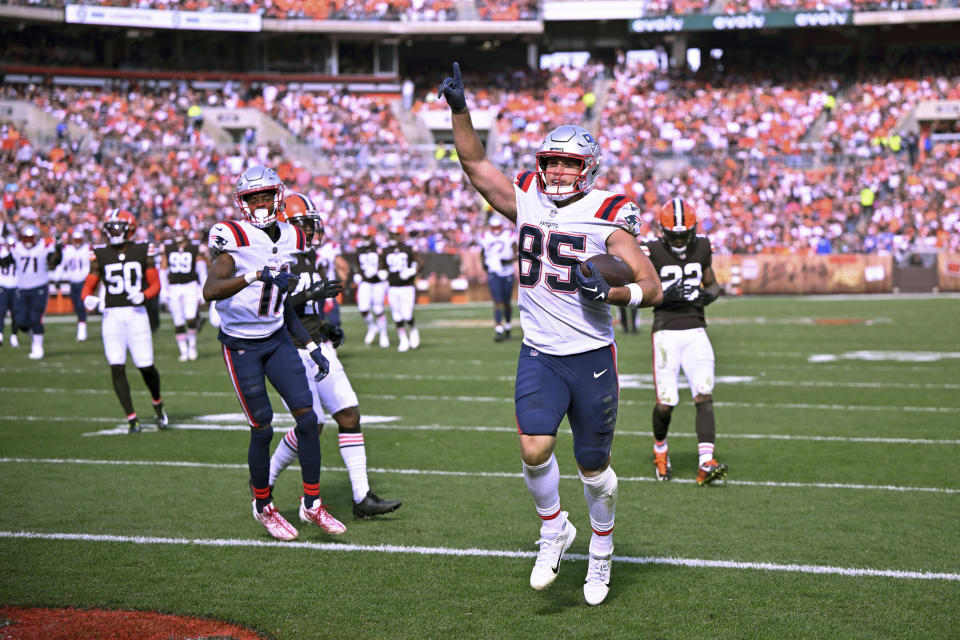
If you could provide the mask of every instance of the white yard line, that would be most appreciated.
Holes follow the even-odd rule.
[[[176,461],[124,460],[41,458],[10,458],[0,458],[0,464],[65,464],[103,466],[127,466],[193,468],[227,470],[248,470],[247,465],[234,463],[211,463]],[[760,487],[829,489],[960,494],[960,489],[932,487],[917,487],[886,485],[873,485],[842,483],[812,483],[734,480],[725,479],[723,484],[733,486],[756,486]],[[514,472],[483,472],[410,469],[369,468],[367,472],[398,475],[438,476],[457,477],[522,479],[522,474]],[[655,478],[643,476],[639,477],[622,476],[617,479],[622,482],[654,482]],[[323,471],[332,472],[346,472],[345,467],[323,467]],[[670,482],[676,484],[694,484],[694,479],[675,479]],[[560,475],[563,480],[579,480],[577,475]]]
[[[226,539],[180,538],[73,533],[59,533],[20,531],[0,531],[0,538],[72,542],[125,543],[143,545],[164,545],[214,547],[245,547],[338,552],[383,553],[434,556],[523,559],[536,558],[535,552],[488,549],[391,545],[363,545],[339,543],[286,542],[246,539]],[[855,577],[875,577],[914,580],[931,580],[960,581],[960,573],[841,567],[822,565],[786,564],[767,562],[747,562],[728,560],[711,560],[698,558],[614,556],[615,563],[666,565],[697,568],[747,570]],[[566,554],[567,560],[586,561],[588,556],[581,554]]]

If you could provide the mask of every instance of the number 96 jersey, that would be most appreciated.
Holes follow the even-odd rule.
[[[232,255],[235,265],[233,275],[238,276],[270,267],[274,271],[288,271],[297,259],[297,255],[306,249],[305,236],[301,230],[287,223],[277,222],[280,232],[279,240],[275,244],[266,232],[245,221],[228,221],[217,223],[210,231],[208,244],[213,260],[222,252]],[[216,301],[215,306],[221,321],[221,331],[229,336],[240,338],[266,338],[283,327],[283,304],[286,294],[281,292],[273,285],[256,280],[231,297]]]
[[[525,344],[545,353],[558,356],[582,353],[607,346],[615,342],[609,305],[588,300],[580,296],[573,272],[585,258],[607,252],[606,241],[609,235],[618,229],[623,229],[634,235],[640,223],[638,206],[625,195],[594,189],[578,201],[559,208],[550,200],[542,197],[534,183],[535,172],[525,172],[518,176],[516,183],[519,283],[518,303]]]

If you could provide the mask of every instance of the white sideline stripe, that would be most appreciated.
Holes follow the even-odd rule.
[[[363,545],[339,543],[288,542],[242,539],[212,539],[65,533],[49,533],[25,531],[0,531],[0,538],[37,540],[128,543],[143,545],[191,545],[207,547],[255,547],[337,552],[367,552],[437,556],[524,559],[536,557],[536,552],[465,548],[389,545]],[[940,572],[835,567],[831,566],[699,559],[695,558],[614,556],[614,562],[636,564],[657,564],[695,568],[710,568],[785,572],[856,577],[881,577],[916,580],[937,580],[960,581],[960,574]],[[589,556],[582,554],[567,554],[565,558],[584,562]]]
[[[71,464],[105,466],[150,466],[167,467],[248,470],[248,465],[235,463],[211,463],[176,461],[118,460],[40,458],[0,458],[0,463],[47,464]],[[890,485],[876,485],[829,483],[811,483],[733,480],[725,479],[722,484],[736,486],[755,486],[789,488],[814,488],[936,493],[951,494],[960,494],[960,489],[929,487],[910,487]],[[367,472],[400,475],[410,475],[521,479],[523,473],[509,472],[483,472],[410,469],[368,468]],[[645,476],[637,477],[622,476],[617,479],[626,482],[655,482],[654,478]],[[321,471],[332,472],[347,472],[346,467],[329,467],[323,466]],[[694,479],[673,479],[672,484],[694,484]],[[579,480],[579,475],[560,475],[563,480]],[[289,468],[298,468],[296,464]]]
[[[714,402],[714,406],[724,408],[756,408],[846,411],[880,411],[884,412],[893,410],[922,413],[960,413],[960,407],[899,406],[881,405],[850,405],[828,404],[789,403]],[[453,402],[506,403],[514,403],[513,397],[506,395],[497,397],[452,395],[448,396],[426,395],[363,394],[365,400]],[[114,389],[99,389],[0,387],[0,392],[51,393],[70,393],[103,395],[114,394]],[[168,390],[164,392],[169,396],[179,395],[205,397],[236,397],[235,392]],[[619,404],[623,406],[649,406],[651,402],[620,399]]]
[[[847,381],[801,380],[797,381],[756,379],[748,381],[727,382],[720,377],[716,382],[716,386],[754,386],[869,389],[913,389],[936,390],[960,390],[960,384],[950,383],[865,382]],[[350,374],[350,378],[423,381],[491,381],[509,383],[514,383],[515,375],[482,376],[478,375],[413,374],[360,373],[355,372]],[[621,391],[634,390],[650,390],[654,388],[652,374],[631,373],[621,369],[620,375],[636,378],[639,382],[628,387],[621,387]],[[60,375],[71,374],[88,376],[91,369],[68,369],[56,367],[49,367],[50,372]],[[35,373],[40,365],[35,365],[31,368],[21,367],[0,367],[0,373],[20,374],[25,373]],[[194,370],[179,370],[175,373],[178,378],[195,376],[209,378],[210,373]]]
[[[815,436],[778,434],[746,434],[724,433],[722,438],[729,439],[800,441],[854,443],[937,445],[960,445],[960,440],[915,438],[877,437]],[[127,425],[119,423],[116,418],[104,417],[88,417],[0,416],[0,421],[94,423],[115,424],[114,428],[93,432],[86,432],[84,436],[119,434],[127,435]],[[363,429],[373,429],[407,431],[453,431],[515,433],[517,428],[511,427],[449,425],[412,425],[376,424],[363,422]],[[248,431],[249,427],[245,425],[204,422],[200,423],[170,423],[170,430],[193,430]],[[275,433],[284,432],[292,428],[293,421],[284,415],[276,415],[275,420]],[[618,436],[650,436],[650,432],[619,429],[614,433]],[[696,432],[671,432],[669,436],[679,438],[696,438]]]

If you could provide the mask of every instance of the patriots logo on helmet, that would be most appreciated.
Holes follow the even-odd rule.
[[[221,250],[227,245],[227,240],[218,235],[213,237],[213,242],[216,250]]]

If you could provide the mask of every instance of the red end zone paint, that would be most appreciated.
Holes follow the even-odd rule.
[[[95,638],[99,640],[178,640],[212,638],[229,638],[233,640],[265,640],[266,636],[234,624],[196,617],[172,615],[146,611],[117,611],[96,609],[0,607],[0,637],[12,640],[75,640],[79,638]]]

